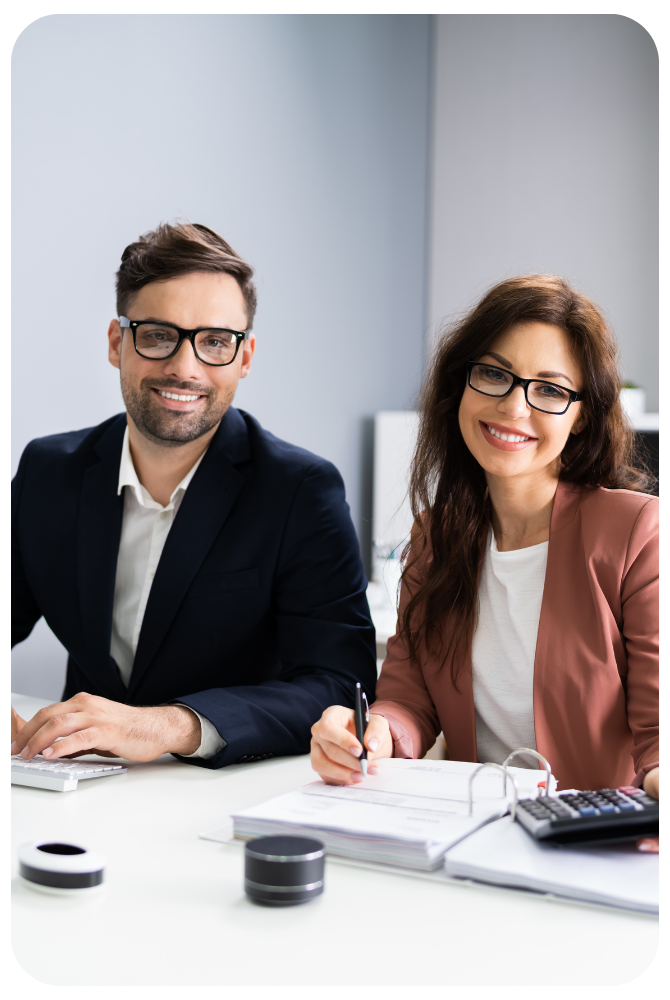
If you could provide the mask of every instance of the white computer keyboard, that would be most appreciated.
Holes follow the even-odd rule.
[[[25,760],[18,755],[11,756],[11,780],[13,784],[59,791],[75,790],[79,780],[126,773],[127,768],[121,765],[90,761],[64,759],[50,760],[39,755],[29,760]]]

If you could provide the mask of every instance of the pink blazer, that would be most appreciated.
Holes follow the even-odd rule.
[[[537,750],[548,759],[561,788],[593,789],[639,783],[646,772],[658,764],[658,501],[656,497],[625,490],[585,490],[559,481],[551,519],[547,565],[534,664],[534,719]],[[458,664],[457,690],[452,683],[448,663],[441,670],[437,658],[423,653],[420,666],[410,664],[405,641],[396,634],[389,641],[372,712],[386,716],[394,741],[394,757],[422,758],[442,729],[451,760],[477,761],[475,718],[470,658]],[[427,552],[411,571],[411,587],[416,586]],[[409,599],[405,583],[399,596],[402,610]]]

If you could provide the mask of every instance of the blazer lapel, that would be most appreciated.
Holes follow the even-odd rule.
[[[187,590],[221,529],[246,481],[235,465],[248,461],[250,456],[246,425],[237,410],[231,408],[226,414],[183,498],[163,550],[152,585],[143,621],[128,690],[129,698],[133,695],[165,636]]]
[[[109,655],[116,567],[123,515],[123,497],[117,495],[120,458],[126,421],[124,414],[110,426],[94,449],[100,460],[85,470],[80,500],[77,549],[79,597],[83,627],[87,646],[91,651],[97,683],[109,688],[110,696],[119,697],[119,680],[114,671]],[[87,663],[79,663],[81,669],[87,673]]]
[[[561,747],[556,745],[555,728],[549,725],[548,719],[562,719],[564,714],[564,706],[555,704],[556,698],[562,699],[563,691],[557,687],[552,666],[558,656],[569,657],[570,641],[570,619],[565,616],[565,588],[570,586],[571,577],[569,561],[574,551],[569,532],[564,531],[574,520],[583,494],[582,487],[559,480],[552,511],[546,570],[536,644],[533,679],[533,700],[536,747],[551,763],[562,759]]]
[[[554,536],[574,519],[582,496],[582,488],[569,482],[565,482],[559,479],[551,515],[550,530],[549,551],[551,552]]]

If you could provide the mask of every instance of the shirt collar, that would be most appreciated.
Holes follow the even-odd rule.
[[[184,492],[188,487],[204,456],[204,452],[177,486],[172,494],[167,508],[163,508],[151,496],[139,481],[133,462],[130,449],[128,425],[126,425],[122,446],[117,493],[119,496],[126,485],[134,490],[137,500],[142,506],[163,509],[167,509],[171,507],[180,491]]]

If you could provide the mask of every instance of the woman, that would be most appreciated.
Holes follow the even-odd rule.
[[[383,756],[422,758],[442,729],[450,759],[501,762],[517,746],[534,748],[549,760],[562,788],[593,789],[637,784],[658,798],[658,500],[645,492],[651,480],[632,465],[634,436],[621,410],[615,343],[597,307],[556,276],[536,275],[506,280],[495,288],[439,342],[423,392],[420,430],[409,487],[415,523],[402,577],[397,631],[388,646],[365,739],[370,761]],[[352,711],[333,705],[312,728],[312,764],[327,783],[350,784],[362,779]]]

